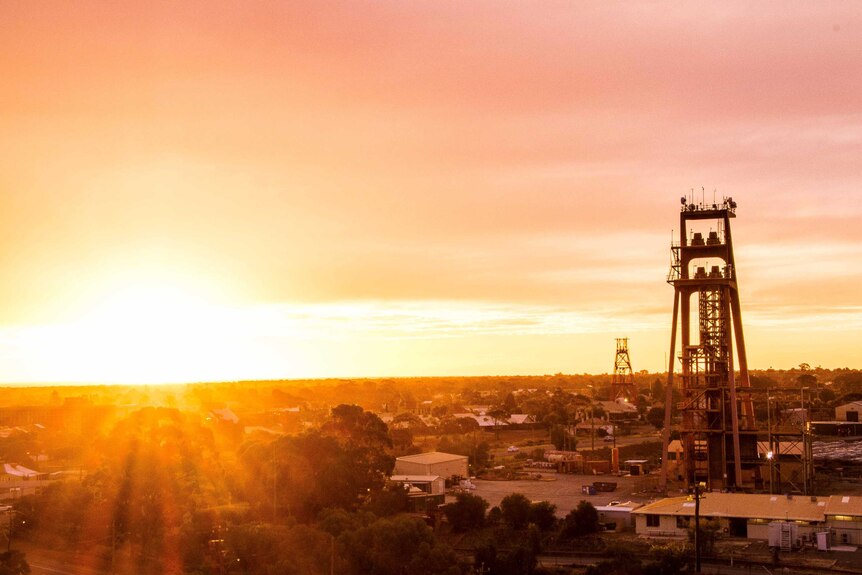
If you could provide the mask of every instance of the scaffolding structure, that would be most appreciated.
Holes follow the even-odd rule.
[[[616,338],[616,351],[614,369],[611,385],[611,400],[615,401],[630,402],[634,402],[637,397],[637,391],[634,380],[628,348],[628,338]]]
[[[671,266],[667,281],[674,286],[674,302],[665,419],[662,487],[667,488],[667,453],[673,409],[681,415],[680,436],[683,447],[683,476],[686,487],[703,482],[710,489],[751,489],[759,482],[760,463],[757,450],[757,431],[750,389],[731,233],[730,219],[735,217],[736,202],[726,197],[721,204],[698,202],[683,197],[680,215],[680,240],[671,245]],[[680,329],[680,370],[679,401],[674,405],[674,373],[678,325]],[[691,299],[697,294],[697,340],[693,339]],[[739,382],[735,378],[734,342],[739,363]]]
[[[793,492],[812,496],[815,492],[815,476],[813,464],[812,439],[810,420],[804,399],[804,389],[800,390],[800,408],[787,408],[796,404],[796,389],[766,389],[767,424],[765,441],[761,438],[758,450],[765,460],[766,476],[770,493],[780,494]]]

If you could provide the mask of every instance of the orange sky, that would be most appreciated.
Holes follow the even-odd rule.
[[[21,2],[0,5],[0,381],[162,381],[286,377],[607,372],[613,367],[615,337],[629,336],[634,369],[662,370],[669,339],[672,289],[664,282],[680,196],[703,186],[739,202],[734,232],[750,364],[757,368],[810,365],[862,367],[855,350],[862,331],[862,226],[862,5],[845,2],[706,3],[508,2]]]

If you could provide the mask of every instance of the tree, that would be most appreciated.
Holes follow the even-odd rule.
[[[488,443],[484,441],[478,441],[474,438],[469,436],[443,436],[438,444],[438,450],[444,452],[468,456],[468,463],[475,468],[481,468],[487,465],[490,459],[490,447]],[[475,420],[470,419],[475,423]]]
[[[721,530],[721,525],[717,519],[710,519],[708,520],[701,520],[698,539],[699,546],[703,555],[711,555],[714,549],[715,543]],[[692,520],[688,530],[688,535],[689,541],[694,542],[695,538],[695,524]]]
[[[447,519],[455,531],[461,532],[479,528],[483,526],[485,519],[485,513],[489,505],[487,501],[479,496],[468,493],[457,493],[455,502],[448,504],[443,507],[443,511]]]
[[[589,502],[582,500],[563,520],[563,527],[560,538],[569,539],[597,532],[599,527],[598,520],[599,520],[598,513],[594,506]]]
[[[651,385],[651,394],[653,401],[659,401],[664,402],[665,387],[663,382],[657,377]]]
[[[750,386],[757,389],[763,389],[774,388],[779,386],[778,382],[772,377],[750,374],[749,379]]]
[[[557,506],[547,501],[542,501],[531,504],[530,513],[530,522],[536,525],[542,531],[549,531],[553,529],[558,519],[555,514]]]
[[[338,539],[340,555],[345,561],[344,572],[356,575],[400,575],[404,573],[423,575],[459,575],[462,571],[458,559],[451,548],[438,542],[430,528],[423,521],[411,517],[402,516],[389,519],[381,519],[367,526],[354,531],[347,531],[341,534]]]
[[[799,386],[806,387],[811,387],[817,385],[817,377],[809,372],[805,372],[796,377],[796,381]]]
[[[513,529],[518,530],[526,528],[530,520],[531,510],[531,502],[526,496],[520,493],[512,493],[501,500],[500,507],[504,523]]]
[[[651,424],[657,429],[661,429],[664,427],[665,409],[664,407],[657,407],[657,406],[649,409],[646,414],[646,420]]]
[[[0,575],[25,575],[29,574],[31,570],[23,552],[15,549],[0,553]]]
[[[575,450],[577,445],[577,439],[570,434],[567,427],[562,425],[553,425],[550,429],[550,438],[551,442],[557,450],[562,450],[566,449],[571,450]]]
[[[483,545],[477,546],[474,553],[474,566],[478,567],[481,572],[490,573],[494,575],[530,575],[534,573],[537,562],[536,558],[537,552],[531,542],[521,542],[507,551],[499,550],[494,542],[489,542]]]
[[[380,491],[375,491],[370,494],[369,498],[365,504],[364,508],[378,517],[387,517],[408,511],[410,506],[408,493],[403,485],[395,484],[387,487]]]
[[[494,422],[495,437],[499,440],[499,428],[501,423],[507,423],[512,413],[504,405],[500,405],[493,408],[487,412],[487,416],[491,417]]]

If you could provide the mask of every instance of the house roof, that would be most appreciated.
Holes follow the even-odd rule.
[[[532,415],[528,414],[511,414],[508,421],[509,423],[514,425],[531,423],[535,423],[535,419]]]
[[[704,517],[732,517],[775,520],[794,520],[820,522],[824,521],[829,497],[788,496],[780,495],[707,492],[703,494],[700,504],[700,515]],[[695,501],[687,495],[659,500],[633,511],[634,514],[651,514],[681,516],[693,516],[695,511]],[[862,497],[856,499],[862,501]]]
[[[637,406],[627,402],[609,401],[597,401],[596,403],[602,406],[603,409],[608,413],[637,413]]]
[[[7,475],[15,476],[20,477],[34,477],[40,474],[37,471],[27,468],[21,465],[5,463],[4,466],[4,470]]]
[[[596,506],[595,509],[600,512],[627,512],[629,513],[643,506],[644,504],[630,501],[619,503],[619,504],[603,506]]]
[[[467,460],[468,456],[439,452],[429,452],[420,454],[398,457],[395,461],[400,461],[424,464],[432,464],[460,460]]]
[[[837,406],[835,409],[853,408],[862,409],[862,401],[855,401]]]

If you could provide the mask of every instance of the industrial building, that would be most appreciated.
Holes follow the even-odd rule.
[[[862,412],[862,401],[855,401],[835,407],[835,420],[843,422],[860,422],[859,414]]]
[[[468,471],[468,456],[438,452],[428,452],[420,454],[405,456],[396,458],[393,475],[428,476],[439,476],[447,480],[453,477],[465,478],[469,476]]]
[[[446,492],[445,479],[437,475],[392,475],[389,480],[394,484],[403,486],[407,492],[411,512],[430,514],[444,503]]]
[[[828,542],[832,545],[862,545],[862,497],[836,495],[823,497],[709,492],[701,495],[699,514],[702,521],[717,519],[725,535],[770,541],[770,526],[777,524],[792,525],[793,540],[789,542],[792,548],[815,543],[817,533],[828,533]],[[692,497],[682,496],[659,500],[632,511],[635,521],[636,533],[648,537],[685,538],[694,521],[696,503]]]

